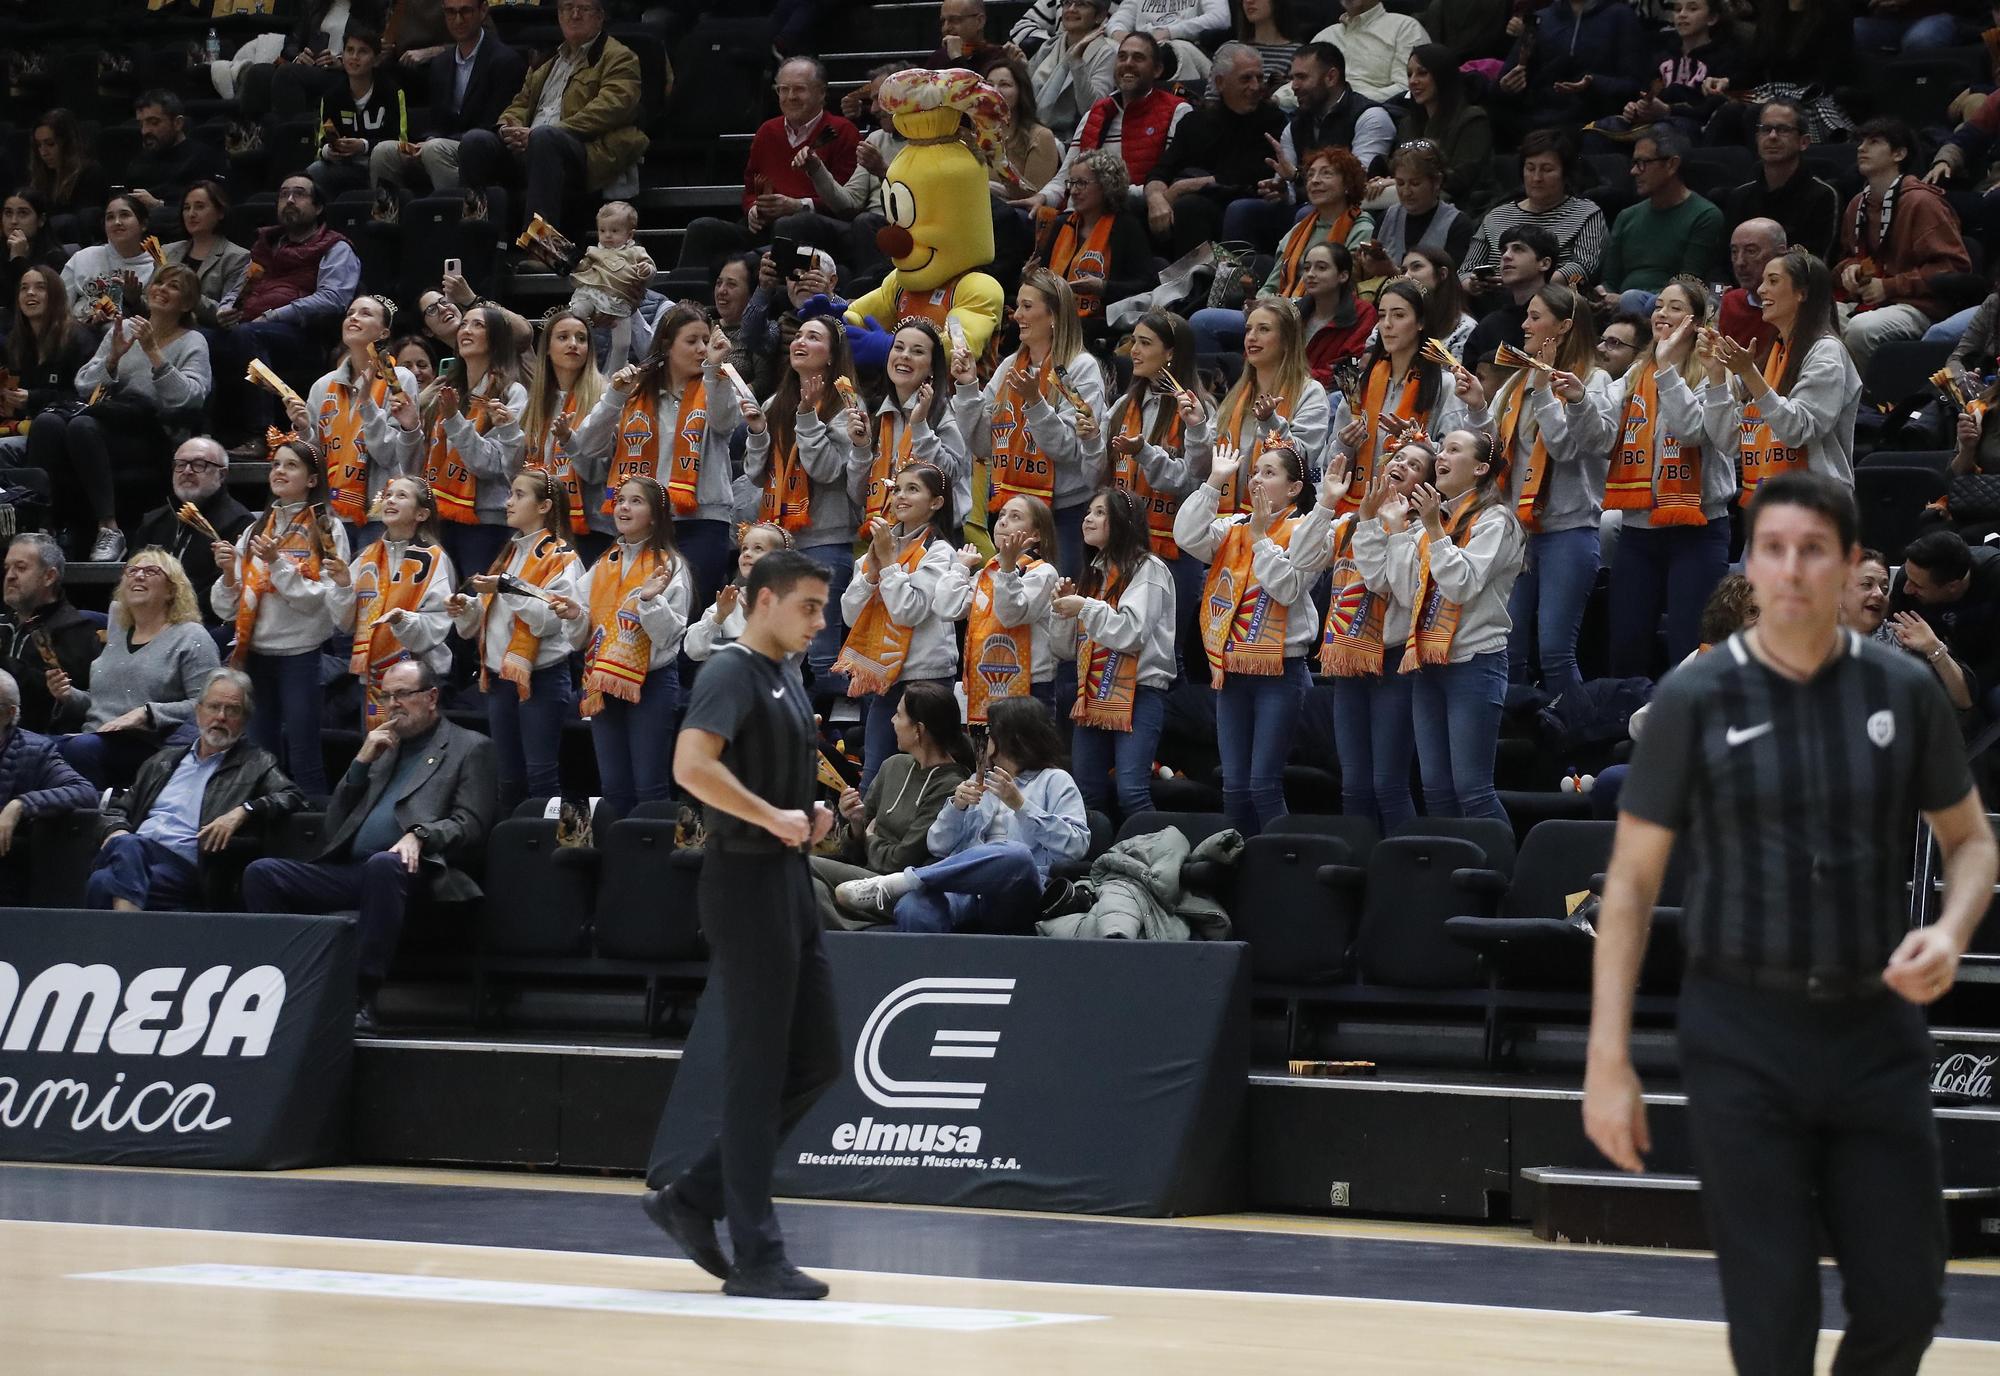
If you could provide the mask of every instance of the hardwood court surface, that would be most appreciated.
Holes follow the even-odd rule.
[[[1661,1276],[1684,1276],[1700,1290],[1709,1262],[1618,1250],[1548,1247],[1514,1232],[1242,1218],[1204,1227],[1014,1216],[1001,1224],[974,1212],[786,1205],[802,1263],[828,1240],[844,1237],[859,1255],[896,1258],[890,1270],[815,1266],[834,1286],[832,1306],[765,1306],[713,1299],[715,1282],[621,1222],[638,1214],[629,1182],[555,1185],[515,1176],[458,1177],[439,1172],[316,1172],[262,1177],[0,1166],[0,1369],[10,1376],[253,1373],[443,1376],[447,1373],[727,1372],[850,1376],[1294,1372],[1726,1372],[1722,1328],[1710,1320],[1313,1293],[1244,1292],[1224,1273],[1192,1285],[1156,1283],[1207,1242],[1295,1256],[1301,1288],[1340,1291],[1343,1279],[1312,1260],[1355,1246],[1505,1273],[1579,1261],[1609,1276],[1637,1264],[1636,1282],[1657,1291]],[[369,1191],[386,1191],[397,1233],[476,1231],[465,1220],[523,1212],[603,1227],[603,1251],[313,1234],[369,1231]],[[1009,1269],[1007,1238],[1052,1229],[1084,1257],[1107,1245],[1104,1284],[924,1272]],[[1952,1306],[1984,1338],[2000,1327],[2000,1263],[1955,1264]],[[2000,1371],[2000,1342],[1941,1339],[1923,1369],[1930,1374]],[[254,1197],[264,1230],[224,1230]],[[539,1223],[552,1242],[572,1242],[569,1231]],[[345,1220],[314,1213],[347,1199]]]

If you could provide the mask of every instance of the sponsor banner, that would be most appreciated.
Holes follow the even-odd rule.
[[[1162,1216],[1226,1210],[1241,1202],[1242,1122],[1249,1063],[1248,964],[1241,944],[1085,941],[950,935],[834,933],[825,936],[841,1023],[841,1073],[780,1149],[774,1184],[779,1195],[925,1204]],[[682,1171],[716,1138],[727,1055],[718,984],[712,979],[703,998],[655,1141],[648,1181],[661,1186]]]
[[[355,980],[355,938],[352,920],[334,917],[0,909],[0,1159],[261,1169],[323,1164],[344,1158]]]
[[[2000,1104],[2000,1097],[1995,1094],[1995,1080],[2000,1077],[2000,1053],[1954,1051],[1947,1045],[1940,1047],[1935,1057],[1930,1086],[1934,1098],[1945,1103]]]

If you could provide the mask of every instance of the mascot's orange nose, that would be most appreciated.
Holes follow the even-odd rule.
[[[913,238],[907,229],[890,223],[879,230],[874,238],[878,249],[892,260],[908,256],[914,248]]]

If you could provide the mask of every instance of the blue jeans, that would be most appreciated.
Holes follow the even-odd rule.
[[[487,572],[513,533],[508,527],[498,524],[440,522],[440,545],[451,559],[455,575],[461,583],[469,577]]]
[[[1245,316],[1242,310],[1223,307],[1201,307],[1188,318],[1194,333],[1197,356],[1209,356],[1240,348],[1245,334]]]
[[[93,731],[62,737],[58,749],[68,763],[100,790],[107,787],[126,788],[132,784],[140,767],[155,753],[166,746],[192,743],[197,735],[190,720],[161,737],[142,730],[104,733]]]
[[[637,803],[665,801],[671,794],[675,729],[682,696],[678,662],[671,662],[648,673],[636,703],[606,696],[602,710],[589,721],[603,799],[628,816]]]
[[[1071,741],[1071,768],[1087,808],[1112,815],[1112,789],[1106,780],[1115,780],[1116,812],[1124,817],[1152,809],[1151,776],[1166,713],[1167,699],[1164,689],[1138,685],[1135,690],[1130,732],[1075,724]]]
[[[1053,510],[1058,539],[1058,568],[1062,576],[1072,578],[1080,577],[1087,554],[1083,541],[1082,526],[1089,504],[1087,499],[1082,503]]]
[[[1226,205],[1223,212],[1220,238],[1227,242],[1249,243],[1260,253],[1271,253],[1302,211],[1289,204],[1273,204],[1258,198],[1237,198]]]
[[[920,886],[900,897],[893,913],[898,932],[975,932],[991,934],[1031,934],[1039,912],[1042,884],[1031,851],[1018,841],[980,844],[931,864],[913,869]]]
[[[98,851],[85,887],[85,906],[98,909],[111,909],[114,900],[123,899],[144,910],[184,911],[192,908],[200,890],[197,865],[158,842],[126,831],[109,839]]]
[[[1507,686],[1507,652],[1502,649],[1446,665],[1425,666],[1412,675],[1413,720],[1426,814],[1435,817],[1489,817],[1508,821],[1493,784],[1497,740]]]
[[[1957,40],[1957,20],[1945,12],[1911,20],[1885,16],[1859,16],[1854,19],[1854,42],[1859,49],[1887,52],[1909,52],[1953,46]]]
[[[1924,334],[1923,341],[1929,343],[1943,343],[1955,347],[1963,337],[1980,307],[1968,307],[1931,326]]]
[[[1528,537],[1525,563],[1512,591],[1508,610],[1513,623],[1507,653],[1517,682],[1528,682],[1532,676],[1530,666],[1538,658],[1543,689],[1555,696],[1581,681],[1574,658],[1578,636],[1599,565],[1598,530],[1594,525]],[[1531,645],[1537,656],[1530,658]]]
[[[816,681],[825,679],[840,651],[847,632],[841,611],[841,597],[852,580],[854,564],[852,542],[804,547],[801,553],[829,567],[831,574],[824,626],[808,647],[806,659]],[[844,675],[837,691],[845,692]]]
[[[251,862],[242,876],[244,908],[255,913],[326,913],[358,910],[358,973],[366,988],[379,983],[386,975],[401,933],[409,899],[422,876],[411,873],[393,851],[380,851],[359,860],[312,862],[266,857]]]
[[[727,522],[708,519],[677,518],[675,522],[676,541],[682,557],[688,562],[694,586],[693,606],[705,607],[712,601],[717,590],[734,577],[733,544],[730,527]],[[850,556],[843,560],[851,566]]]
[[[321,656],[317,648],[303,653],[279,656],[250,653],[245,666],[259,702],[247,729],[252,740],[272,754],[301,790],[309,796],[324,797],[329,793],[320,746],[320,732],[324,695],[320,680]]]
[[[1206,564],[1190,555],[1183,554],[1165,561],[1173,577],[1176,602],[1176,644],[1178,651],[1177,676],[1205,685],[1210,681],[1199,626],[1200,609],[1208,571]]]
[[[1642,527],[1627,523],[1620,532],[1609,584],[1610,672],[1612,677],[1658,676],[1655,660],[1655,632],[1664,609],[1667,646],[1666,667],[1675,666],[1699,645],[1701,613],[1709,596],[1728,569],[1729,525],[1723,518],[1701,526]]]
[[[866,696],[858,700],[864,717],[863,769],[860,788],[864,794],[884,761],[897,752],[893,719],[895,708],[909,683],[900,679],[882,694]],[[935,682],[950,688],[954,681],[950,679],[920,680]]]
[[[1247,837],[1259,834],[1263,827],[1288,813],[1284,793],[1284,769],[1310,678],[1303,657],[1287,657],[1283,675],[1228,674],[1216,699],[1216,727],[1223,778],[1224,810],[1233,826]]]
[[[1385,835],[1417,815],[1410,786],[1415,744],[1412,717],[1412,676],[1396,672],[1403,650],[1397,645],[1385,652],[1385,672],[1375,676],[1336,677],[1332,681],[1333,726],[1340,768],[1343,813],[1373,818]]]
[[[574,714],[575,699],[567,660],[533,671],[530,682],[531,696],[523,702],[517,685],[493,675],[484,696],[495,753],[499,815],[504,818],[527,796],[556,796],[560,795],[559,742],[563,723]]]

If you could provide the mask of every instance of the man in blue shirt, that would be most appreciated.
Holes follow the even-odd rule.
[[[191,745],[169,746],[142,765],[131,789],[107,811],[108,830],[85,888],[88,906],[126,911],[187,909],[203,894],[202,857],[223,851],[247,820],[285,816],[303,806],[304,797],[268,752],[244,738],[252,709],[252,685],[246,673],[223,667],[212,672],[196,705],[197,740]]]

